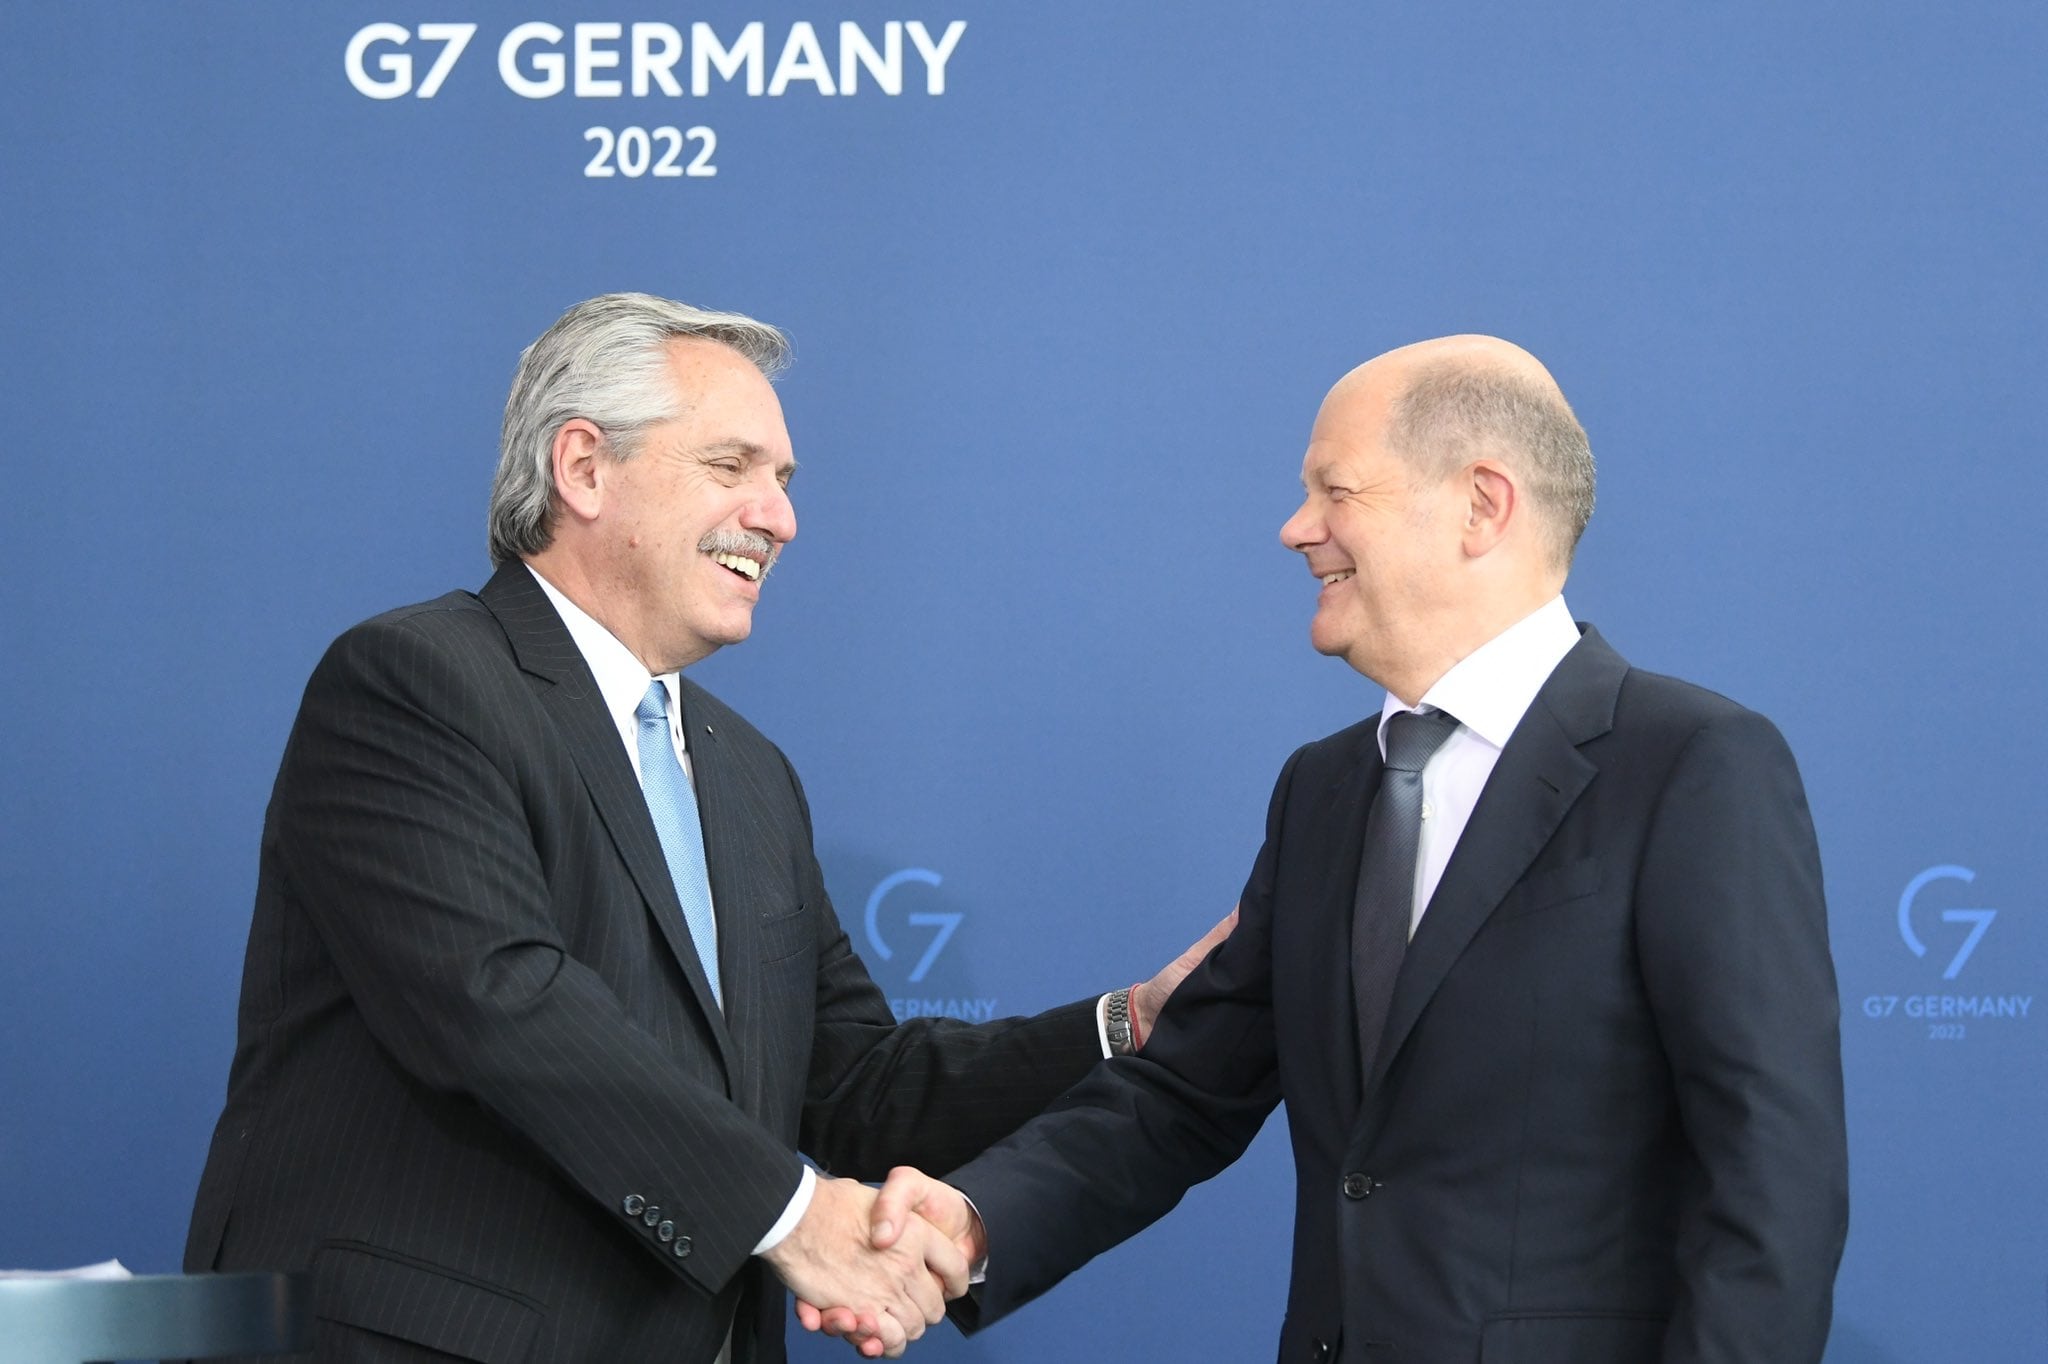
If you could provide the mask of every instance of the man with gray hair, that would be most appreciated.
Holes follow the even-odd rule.
[[[1236,929],[1171,998],[1141,1056],[1094,1073],[1043,1117],[940,1182],[897,1170],[873,1209],[879,1246],[920,1215],[950,1234],[987,1279],[958,1313],[967,1325],[996,1320],[1158,1216],[1242,1152],[1274,1105],[1285,1101],[1297,1172],[1293,1270],[1279,1359],[1416,1364],[1813,1364],[1822,1357],[1846,1226],[1846,1161],[1836,993],[1814,831],[1792,756],[1768,720],[1704,689],[1633,668],[1567,610],[1560,591],[1593,504],[1593,461],[1584,433],[1545,367],[1506,341],[1468,335],[1408,346],[1359,366],[1329,392],[1301,465],[1306,498],[1280,532],[1320,585],[1310,638],[1388,692],[1369,720],[1299,749],[1281,772]],[[805,1324],[859,1337],[850,1314],[802,1305]]]
[[[331,1360],[779,1361],[786,1284],[808,1299],[858,1309],[875,1353],[899,1353],[967,1282],[956,1247],[917,1228],[885,1252],[868,1245],[869,1178],[898,1161],[957,1164],[1012,1129],[1131,1036],[1223,927],[1147,983],[1030,1018],[975,1026],[926,1018],[898,1025],[841,931],[823,885],[802,790],[780,750],[682,672],[749,631],[765,577],[797,529],[787,487],[795,464],[771,379],[787,358],[782,334],[749,318],[626,293],[574,306],[523,354],[508,404],[488,523],[496,573],[485,587],[384,614],[342,635],[309,682],[268,809],[228,1095],[203,1174],[186,1249],[187,1270],[311,1269],[318,1357]]]

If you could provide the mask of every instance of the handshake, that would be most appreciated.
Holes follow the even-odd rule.
[[[797,1298],[797,1315],[804,1328],[846,1338],[864,1357],[900,1357],[908,1343],[943,1318],[945,1302],[966,1293],[971,1269],[986,1257],[985,1237],[978,1217],[959,1191],[908,1166],[895,1168],[879,1192],[851,1179],[819,1178],[811,1205],[795,1229],[763,1256]]]
[[[900,1357],[908,1343],[943,1318],[945,1301],[965,1295],[971,1270],[986,1258],[985,1234],[977,1213],[958,1190],[909,1166],[897,1166],[879,1192],[851,1179],[819,1178],[810,1205],[794,1230],[762,1256],[797,1297],[797,1315],[804,1328],[844,1338],[865,1357]],[[1235,926],[1239,910],[1234,909],[1149,981],[1133,988],[1130,1008],[1148,1032],[1164,1003],[1183,980]]]

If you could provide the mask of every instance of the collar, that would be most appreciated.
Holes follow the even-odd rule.
[[[1441,709],[1450,712],[1466,728],[1496,749],[1503,748],[1554,668],[1579,641],[1579,632],[1561,594],[1501,632],[1458,662],[1427,690],[1414,710]],[[1408,708],[1389,692],[1383,707],[1379,736],[1381,755],[1385,757],[1385,725],[1387,718]]]
[[[654,680],[630,649],[529,564],[525,565],[554,606],[595,679],[608,712],[623,734],[631,735],[637,727],[636,711],[650,681]],[[659,677],[668,692],[672,733],[680,735],[679,672],[670,672]]]

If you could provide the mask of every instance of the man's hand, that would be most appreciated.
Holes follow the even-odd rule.
[[[987,1257],[986,1234],[978,1215],[959,1190],[914,1168],[901,1165],[892,1169],[871,1210],[871,1243],[878,1251],[894,1245],[906,1226],[920,1219],[952,1243],[968,1267],[979,1265]]]
[[[1141,1044],[1144,1037],[1149,1036],[1160,1011],[1168,998],[1183,980],[1231,931],[1237,922],[1238,910],[1236,906],[1201,938],[1158,972],[1151,980],[1131,987],[1130,1008],[1136,1040]]]
[[[985,1236],[978,1216],[959,1191],[911,1167],[895,1167],[870,1210],[870,1244],[879,1252],[901,1247],[905,1241],[921,1237],[947,1245],[968,1265],[978,1265],[986,1257]],[[800,1294],[795,1311],[805,1329],[845,1338],[865,1355],[879,1354],[877,1324],[864,1319],[856,1311],[835,1307],[822,1310]]]
[[[824,1304],[836,1309],[835,1322],[848,1324],[844,1333],[866,1357],[900,1357],[906,1345],[943,1317],[944,1300],[966,1292],[968,1263],[950,1239],[933,1233],[924,1223],[898,1215],[895,1223],[902,1232],[883,1247],[869,1243],[876,1193],[853,1180],[820,1178],[809,1209],[789,1236],[762,1256],[799,1299],[799,1316],[818,1313],[810,1304]],[[807,1329],[819,1329],[806,1317]]]

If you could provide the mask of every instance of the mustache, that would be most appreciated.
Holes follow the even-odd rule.
[[[780,545],[762,533],[724,528],[719,528],[709,532],[700,539],[697,548],[702,554],[723,553],[742,555],[753,558],[761,563],[763,579],[771,571],[779,556]]]

